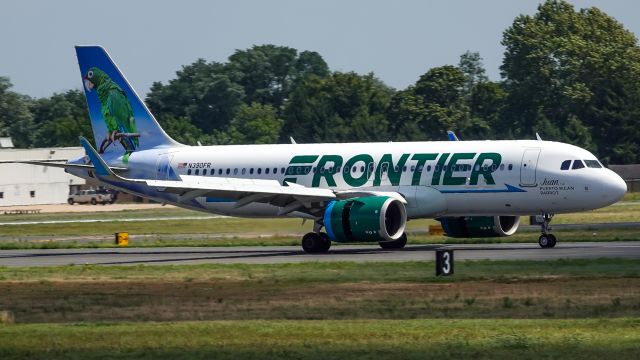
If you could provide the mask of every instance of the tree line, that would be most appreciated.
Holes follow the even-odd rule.
[[[537,131],[544,139],[572,143],[592,151],[607,163],[631,163],[640,161],[640,128],[635,124],[640,115],[640,49],[636,37],[621,24],[597,8],[576,9],[565,1],[550,0],[540,5],[534,15],[519,15],[503,33],[502,44],[505,48],[500,82],[487,79],[480,54],[468,51],[461,55],[458,64],[431,68],[405,89],[392,89],[372,73],[366,75],[331,70],[320,54],[283,46],[261,45],[235,52],[223,63],[200,59],[176,72],[176,77],[165,84],[156,81],[152,86],[145,102],[167,132],[178,141],[187,144],[233,144],[289,142],[290,136],[300,143],[320,142],[445,140],[447,130],[453,130],[464,140],[534,138]],[[9,79],[0,76],[0,136],[11,136],[18,147],[77,146],[77,135],[92,136],[83,93],[77,89],[40,99],[33,99],[11,91]]]

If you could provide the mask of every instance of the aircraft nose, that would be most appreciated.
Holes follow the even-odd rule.
[[[622,199],[627,191],[627,186],[624,180],[617,174],[611,171],[609,176],[605,178],[607,179],[603,185],[603,192],[606,197],[613,203],[614,203]]]

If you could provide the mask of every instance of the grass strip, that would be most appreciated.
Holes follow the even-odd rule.
[[[469,320],[430,319],[410,320],[328,321],[229,321],[162,323],[87,324],[44,324],[0,326],[0,359],[24,358],[37,359],[137,358],[146,359],[164,358],[183,359],[205,358],[228,359],[249,358],[272,359],[290,358],[321,359],[369,359],[373,358],[406,359],[442,358],[446,359],[471,358],[491,359],[496,358],[637,358],[640,353],[640,318],[620,318],[614,319],[534,320],[508,319]]]

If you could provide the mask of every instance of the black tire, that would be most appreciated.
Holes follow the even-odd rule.
[[[302,247],[304,251],[311,254],[315,254],[325,252],[328,250],[327,243],[322,237],[323,236],[313,232],[311,232],[304,235],[301,242]]]
[[[557,243],[557,239],[556,239],[555,235],[551,234],[548,234],[548,235],[550,242],[548,247],[551,248],[555,247],[556,243]]]
[[[551,240],[548,234],[541,234],[538,240],[539,246],[542,248],[549,248],[551,243]]]
[[[94,198],[93,197],[90,201],[91,205],[95,205],[97,204],[97,200]]]
[[[379,246],[383,249],[400,249],[404,248],[407,242],[407,237],[406,233],[403,233],[403,234],[398,240],[392,241],[379,242]]]
[[[74,205],[75,201],[74,203],[74,200],[71,198],[68,199],[68,204],[70,205]]]
[[[330,249],[331,245],[331,240],[327,234],[323,232],[322,232],[319,234],[322,240],[323,244],[322,252],[326,252]]]

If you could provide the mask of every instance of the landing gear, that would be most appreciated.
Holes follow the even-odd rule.
[[[557,241],[555,236],[549,232],[551,229],[549,225],[552,218],[553,218],[553,214],[548,214],[543,214],[543,222],[541,225],[541,231],[542,233],[539,238],[538,242],[541,248],[551,248],[555,247]]]
[[[383,249],[403,249],[407,242],[407,237],[406,233],[403,233],[401,237],[395,241],[391,241],[379,242],[379,246]]]
[[[331,245],[331,241],[326,233],[321,233],[311,232],[304,235],[301,242],[303,250],[308,253],[315,254],[320,253],[324,253],[328,251]]]

